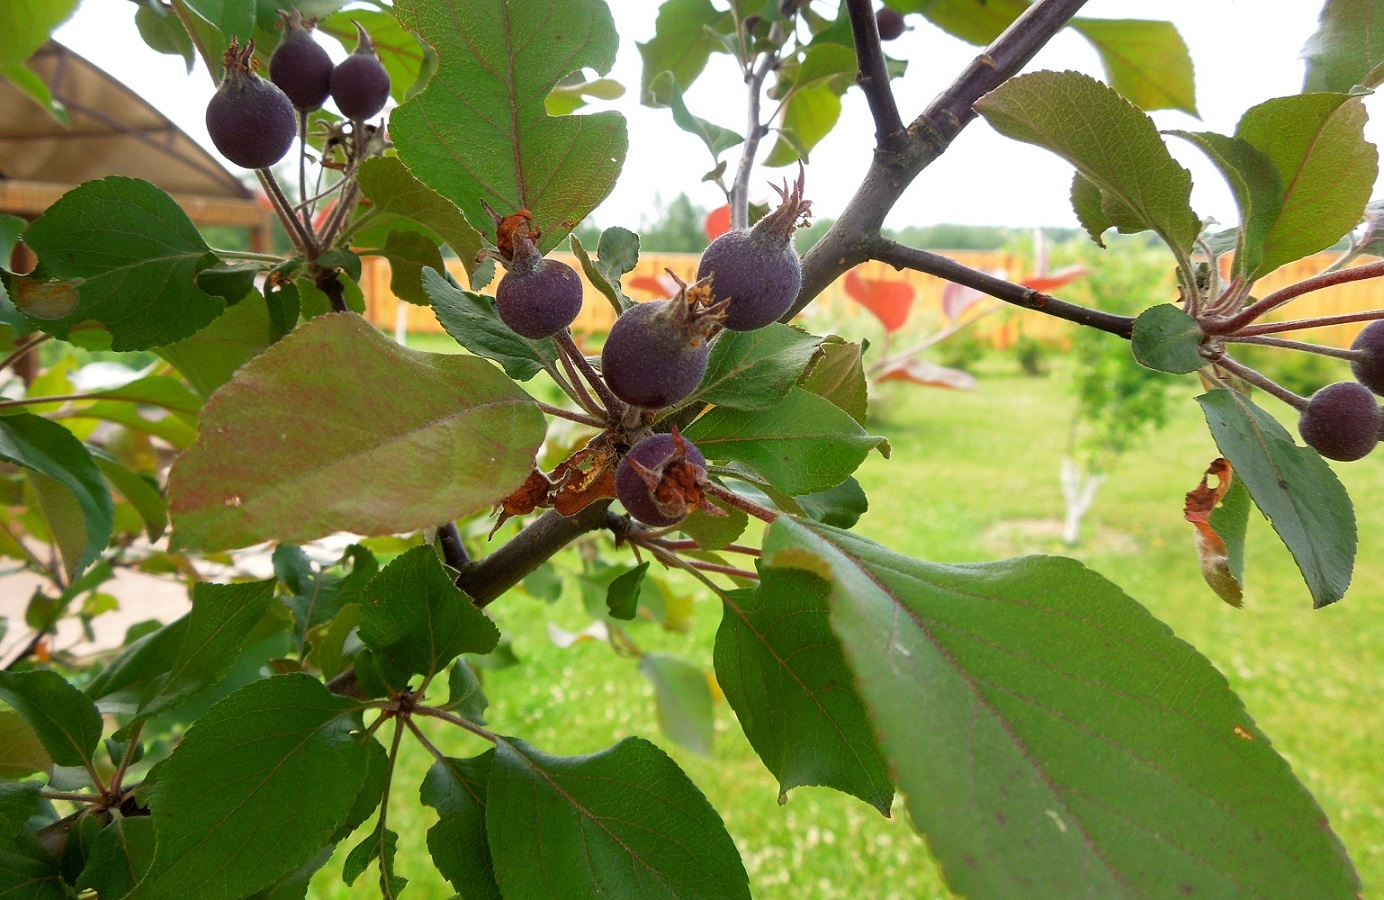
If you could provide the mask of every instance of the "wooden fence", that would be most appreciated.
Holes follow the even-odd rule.
[[[1340,285],[1303,296],[1271,315],[1269,319],[1307,318],[1384,308],[1384,283],[1377,279]],[[976,324],[973,333],[992,346],[1004,348],[1021,336],[1029,336],[1048,343],[1065,344],[1074,326],[1048,316],[1016,310],[1012,313],[989,316]],[[390,271],[387,261],[376,256],[364,259],[362,282],[368,319],[386,331],[394,331],[399,323],[401,303],[390,290]],[[906,280],[916,291],[910,324],[930,319],[942,325],[940,302],[945,280],[913,271],[900,272],[883,263],[870,262],[858,267],[864,278]],[[847,296],[841,279],[817,297],[806,312],[811,329],[823,331],[871,314]],[[624,281],[640,276],[659,277],[668,269],[689,282],[693,280],[698,259],[696,254],[643,253],[637,266]],[[971,268],[998,273],[1017,279],[1027,276],[1026,263],[1007,253],[996,251],[952,251],[945,254]],[[1256,284],[1256,297],[1320,272],[1336,257],[1325,252],[1284,267]],[[583,279],[585,287],[584,309],[572,327],[579,334],[603,333],[614,320],[614,312],[607,300]],[[1346,347],[1364,324],[1354,324],[1294,333],[1289,337]],[[403,326],[408,332],[437,333],[443,331],[430,308],[403,304]],[[634,299],[652,299],[653,293],[626,287]],[[581,271],[571,254],[553,253],[555,257]],[[459,264],[451,260],[448,265],[463,284],[466,277]],[[486,292],[494,292],[494,281]]]

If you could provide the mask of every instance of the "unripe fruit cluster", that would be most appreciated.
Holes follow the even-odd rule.
[[[1314,393],[1300,413],[1299,432],[1304,442],[1325,457],[1339,461],[1355,461],[1371,453],[1377,444],[1380,436],[1381,416],[1375,395],[1384,395],[1384,320],[1375,320],[1356,337],[1350,348],[1359,355],[1350,362],[1356,381],[1331,384]]]

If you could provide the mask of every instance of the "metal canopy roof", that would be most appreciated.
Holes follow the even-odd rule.
[[[0,181],[17,180],[71,185],[110,175],[124,175],[148,180],[171,193],[247,201],[254,195],[212,155],[121,82],[62,45],[50,40],[32,56],[27,65],[48,84],[55,100],[64,107],[70,120],[67,129],[10,82],[0,77]]]

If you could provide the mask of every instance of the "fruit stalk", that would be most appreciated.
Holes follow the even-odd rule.
[[[600,374],[596,372],[574,341],[569,330],[565,329],[556,335],[554,339],[559,350],[571,363],[577,367],[590,385],[595,391],[611,420],[618,421],[625,415],[628,406],[611,392]]]

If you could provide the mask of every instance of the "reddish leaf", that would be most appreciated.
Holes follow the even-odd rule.
[[[566,516],[573,516],[597,499],[615,496],[614,470],[619,460],[618,454],[608,443],[594,442],[579,450],[553,470],[550,479],[555,489],[551,497],[553,509]]]
[[[1081,264],[1062,268],[1053,272],[1034,276],[1020,282],[1022,286],[1045,292],[1061,287],[1087,274],[1090,270]]]
[[[678,284],[668,274],[655,276],[651,275],[638,275],[626,279],[625,283],[628,288],[642,290],[654,295],[657,299],[667,299],[676,295],[679,288]]]
[[[948,282],[944,287],[941,299],[941,306],[944,313],[949,320],[955,321],[969,308],[987,296],[983,293],[973,288],[952,282]]]
[[[976,378],[966,372],[916,359],[910,358],[890,364],[875,378],[876,382],[901,381],[952,389],[973,389],[976,385]]]
[[[708,240],[713,240],[730,230],[731,217],[729,203],[710,211],[705,220],[704,227]]]
[[[1230,569],[1228,552],[1224,541],[1208,521],[1213,511],[1231,485],[1233,474],[1230,464],[1223,458],[1217,458],[1207,469],[1198,487],[1186,494],[1184,516],[1196,528],[1196,545],[1204,579],[1216,594],[1227,603],[1238,608],[1243,604],[1243,588]],[[1209,479],[1215,477],[1219,484],[1214,488],[1209,486]]]
[[[868,279],[861,275],[857,269],[852,269],[845,276],[845,288],[848,295],[874,314],[884,326],[887,332],[894,332],[904,325],[909,313],[915,296],[914,288],[904,280],[891,280]]]

